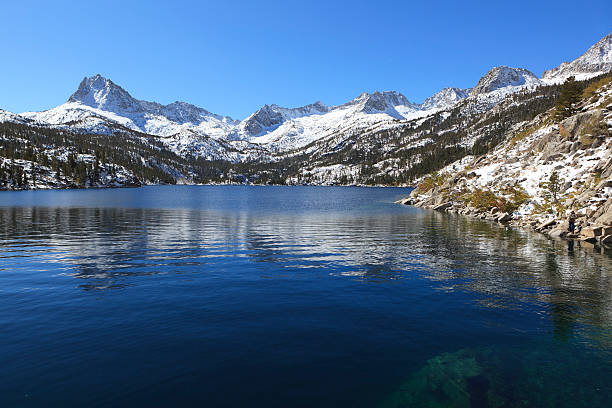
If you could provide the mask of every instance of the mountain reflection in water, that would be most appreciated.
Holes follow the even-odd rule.
[[[606,364],[612,362],[612,256],[582,244],[550,240],[538,234],[456,216],[395,205],[391,202],[406,192],[389,189],[256,188],[239,190],[212,188],[172,189],[173,194],[186,196],[187,206],[172,206],[154,195],[168,190],[159,187],[142,190],[143,205],[97,207],[93,202],[54,206],[48,195],[44,206],[5,205],[0,208],[0,326],[7,335],[0,342],[0,364],[12,374],[0,389],[7,406],[63,401],[66,387],[88,386],[88,392],[75,392],[67,405],[88,404],[93,397],[100,406],[206,403],[210,406],[369,406],[406,401],[396,393],[408,384],[414,395],[434,362],[445,359],[463,367],[474,358],[479,367],[464,378],[461,405],[495,395],[537,388],[512,383],[509,363],[524,356],[525,368],[544,357],[526,351],[561,349],[556,355],[575,355],[577,360],[555,365],[561,377],[587,355],[593,366],[593,384],[605,384]],[[233,204],[211,205],[200,202],[202,194],[229,196],[245,193],[247,198]],[[479,376],[493,371],[511,377],[503,387],[500,378]],[[539,392],[549,396],[556,392],[548,382]],[[137,196],[135,191],[95,193]],[[432,406],[424,396],[416,405]],[[591,401],[607,402],[601,395]],[[251,208],[243,203],[261,202]]]

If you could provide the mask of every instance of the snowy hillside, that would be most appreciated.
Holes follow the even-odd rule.
[[[112,132],[114,125],[118,125],[141,132],[159,136],[171,136],[188,129],[200,134],[212,137],[223,137],[234,126],[239,123],[231,118],[213,114],[205,110],[184,102],[177,102],[167,105],[138,100],[132,97],[128,92],[108,79],[97,75],[92,77],[83,79],[76,92],[68,99],[67,103],[43,112],[27,112],[20,115],[40,122],[55,125],[66,125],[86,131],[102,132],[106,128],[108,132]]]
[[[98,75],[84,78],[66,103],[43,112],[28,112],[18,115],[0,110],[0,123],[15,123],[40,129],[45,128],[77,135],[100,135],[151,145],[158,156],[179,157],[185,161],[181,170],[169,176],[187,180],[190,166],[199,175],[190,180],[227,182],[226,181],[319,183],[410,183],[412,179],[474,152],[483,153],[495,147],[513,127],[553,107],[559,95],[560,84],[566,76],[591,77],[612,67],[611,35],[607,35],[576,60],[549,71],[540,79],[526,69],[501,66],[491,69],[471,88],[445,88],[417,104],[397,91],[364,93],[345,103],[330,107],[319,101],[302,107],[288,108],[273,104],[265,105],[241,122],[184,102],[176,102],[166,105],[137,99],[111,80]],[[132,158],[150,163],[152,159]],[[134,164],[126,159],[125,166]]]
[[[29,122],[27,119],[19,115],[0,109],[0,123],[10,122],[15,123],[25,123]]]
[[[574,237],[593,243],[612,244],[612,153],[612,75],[608,74],[585,87],[574,111],[558,122],[554,120],[554,110],[543,113],[531,120],[520,124],[509,131],[504,141],[484,155],[470,155],[454,162],[423,179],[411,196],[402,203],[475,216],[480,218],[529,226],[556,237],[569,235],[566,220],[571,211],[575,211],[576,225],[583,230]]]
[[[474,96],[486,94],[497,90],[504,89],[514,90],[519,87],[533,87],[543,84],[532,72],[522,68],[513,68],[505,66],[501,66],[492,69],[481,78],[473,89],[471,95]]]
[[[399,93],[390,91],[386,92],[363,93],[358,97],[342,105],[329,108],[320,103],[297,109],[288,109],[267,106],[265,111],[260,110],[239,125],[238,132],[243,138],[275,152],[297,149],[316,141],[348,128],[356,131],[377,123],[389,123],[404,120],[418,111],[418,107],[408,101],[406,97]],[[262,126],[250,127],[260,131],[256,133],[248,132],[249,127],[253,122],[253,118],[262,118],[269,120],[263,124],[271,124],[266,129]],[[257,123],[262,124],[261,119]]]
[[[274,154],[295,150],[338,133],[348,131],[357,132],[376,126],[385,128],[394,126],[398,122],[426,117],[442,110],[452,109],[458,102],[470,97],[477,97],[484,110],[498,103],[507,95],[528,86],[535,86],[541,82],[527,70],[504,67],[498,67],[486,74],[474,89],[445,88],[428,98],[421,104],[410,102],[403,94],[393,91],[363,93],[356,98],[339,106],[329,107],[320,102],[296,108],[286,108],[275,105],[265,105],[241,122],[226,116],[216,115],[206,110],[184,102],[175,102],[167,105],[135,99],[126,91],[112,81],[99,75],[83,79],[77,90],[64,104],[43,112],[27,112],[20,115],[39,123],[89,133],[112,134],[122,129],[140,132],[160,137],[173,152],[184,155],[195,155],[212,160],[242,161],[265,157],[265,151]]]
[[[265,105],[240,123],[236,131],[242,138],[247,139],[259,136],[272,131],[285,122],[294,119],[306,116],[319,115],[329,112],[329,108],[319,101],[313,104],[298,108],[284,108],[277,105]]]

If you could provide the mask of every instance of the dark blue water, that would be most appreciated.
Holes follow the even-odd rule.
[[[408,192],[401,189],[308,187],[174,187],[108,190],[0,192],[0,407],[157,407],[180,406],[233,407],[438,407],[612,406],[612,257],[593,247],[562,242],[484,222],[392,204]]]

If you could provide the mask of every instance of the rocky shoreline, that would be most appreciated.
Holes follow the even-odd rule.
[[[396,201],[397,204],[407,205],[471,217],[477,219],[491,221],[510,226],[527,229],[544,234],[552,238],[579,240],[586,243],[601,245],[606,248],[612,248],[612,200],[606,203],[590,216],[578,214],[575,220],[575,230],[573,234],[569,230],[569,223],[567,219],[553,217],[525,216],[503,212],[494,207],[487,210],[481,210],[467,206],[461,202],[453,201],[444,201],[442,196],[420,195],[415,188],[410,196]]]
[[[397,203],[463,215],[536,231],[554,238],[572,239],[603,247],[612,247],[612,76],[607,75],[583,90],[578,102],[571,104],[571,110],[560,110],[564,117],[558,118],[559,106],[509,130],[504,140],[493,149],[482,155],[467,156],[420,179],[409,197],[402,199]],[[576,227],[570,233],[569,222],[570,215]]]

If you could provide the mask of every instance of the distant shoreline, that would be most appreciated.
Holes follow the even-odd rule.
[[[0,189],[0,194],[4,192],[44,191],[80,190],[96,190],[119,189],[135,189],[147,187],[166,186],[245,186],[268,187],[349,187],[372,188],[391,188],[412,189],[416,187],[412,186],[401,186],[379,185],[364,185],[360,184],[350,185],[328,184],[261,184],[225,183],[215,183],[193,184],[178,183],[176,184],[146,184],[138,186],[103,186],[81,187],[52,187],[13,189]]]

